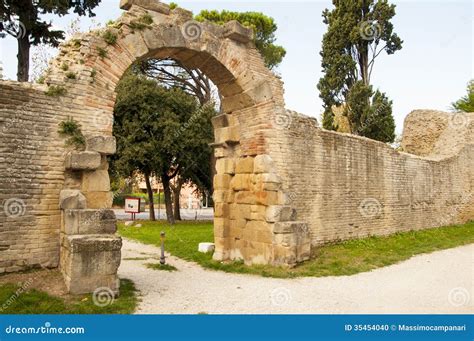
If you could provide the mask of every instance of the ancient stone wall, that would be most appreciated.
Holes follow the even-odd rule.
[[[59,55],[46,74],[44,86],[0,81],[0,201],[0,272],[18,270],[37,265],[55,267],[59,264],[69,290],[75,293],[87,292],[105,286],[115,293],[118,289],[116,272],[120,262],[121,239],[115,235],[116,227],[113,211],[106,156],[115,152],[115,142],[112,136],[114,90],[121,77],[133,62],[149,57],[174,59],[191,68],[199,68],[216,84],[222,97],[223,113],[213,119],[217,173],[214,178],[215,225],[215,260],[243,259],[247,264],[279,264],[293,265],[310,257],[311,246],[342,239],[443,225],[472,219],[473,165],[473,148],[469,139],[456,142],[458,149],[452,155],[424,158],[395,151],[385,144],[358,137],[320,130],[314,120],[284,109],[282,81],[266,68],[252,41],[252,31],[233,21],[222,26],[195,22],[190,12],[179,8],[172,10],[166,5],[152,0],[123,0],[120,5],[126,11],[119,20],[103,29],[78,36],[61,46]],[[85,151],[72,150],[57,133],[59,123],[70,116],[80,123],[87,142]],[[431,151],[441,148],[429,137]],[[411,146],[417,151],[416,139],[412,139]],[[440,138],[449,139],[449,134],[439,134]]]
[[[64,110],[60,100],[44,95],[45,87],[14,82],[0,81],[0,253],[0,273],[15,271],[32,266],[42,266],[57,267],[59,259],[59,241],[60,213],[58,205],[59,194],[64,182],[64,141],[57,136],[58,122],[68,114],[68,109]]]
[[[323,243],[372,235],[384,235],[400,231],[414,230],[463,222],[474,219],[474,143],[472,131],[474,124],[474,114],[464,114],[463,124],[459,123],[446,132],[436,134],[456,142],[451,144],[451,148],[439,146],[444,156],[433,154],[425,158],[397,151],[386,144],[361,137],[323,130],[317,127],[313,119],[289,111],[284,116],[278,119],[280,129],[285,131],[286,140],[275,139],[272,144],[274,153],[270,153],[278,164],[278,172],[282,177],[284,190],[287,194],[287,204],[296,209],[296,219],[306,222],[309,228],[313,247]],[[419,112],[418,125],[423,125],[423,120],[433,116]],[[452,118],[451,114],[437,112],[446,122]],[[416,150],[417,140],[410,137],[410,145]],[[410,124],[406,122],[405,131],[412,131]],[[423,151],[425,138],[419,142]],[[424,126],[432,124],[428,119]],[[408,121],[414,121],[413,117],[409,116]],[[420,127],[419,135],[425,131]],[[450,156],[446,149],[452,150]]]

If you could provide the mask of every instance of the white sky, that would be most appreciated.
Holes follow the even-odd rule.
[[[414,109],[431,109],[448,110],[450,103],[464,95],[467,82],[473,77],[474,55],[473,1],[469,0],[447,1],[407,0],[405,1],[391,1],[397,5],[397,14],[393,21],[395,30],[404,41],[403,49],[391,56],[381,55],[376,63],[372,77],[373,84],[392,99],[397,128],[397,133],[401,132],[405,116]],[[332,6],[330,1],[231,1],[227,0],[213,1],[176,1],[180,6],[197,13],[202,9],[224,9],[240,11],[258,11],[274,17],[278,25],[277,43],[285,47],[287,55],[278,70],[285,84],[285,98],[287,108],[312,116],[319,117],[323,109],[316,85],[321,76],[320,57],[321,40],[326,28],[321,19],[321,10]],[[3,64],[5,78],[15,79],[16,71],[16,41],[12,38],[0,39],[0,57]],[[96,20],[102,23],[120,16],[119,0],[102,0],[101,4],[96,10]],[[62,18],[52,17],[53,25],[64,29],[74,17],[70,15]],[[84,18],[81,23],[84,29],[91,25],[90,19]]]

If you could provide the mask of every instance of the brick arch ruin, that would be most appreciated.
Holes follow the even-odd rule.
[[[89,291],[92,287],[103,286],[114,288],[115,274],[118,266],[120,239],[111,234],[115,231],[112,212],[108,211],[112,203],[105,156],[114,152],[114,139],[111,135],[116,85],[132,63],[145,58],[173,59],[190,68],[198,68],[210,78],[219,90],[222,102],[223,113],[213,119],[215,141],[213,145],[217,160],[214,181],[215,218],[214,223],[215,247],[214,260],[244,259],[248,264],[292,264],[309,258],[310,248],[307,230],[291,216],[291,207],[283,207],[285,194],[269,152],[267,135],[274,130],[273,124],[276,115],[284,110],[282,82],[265,67],[261,57],[253,45],[253,31],[234,21],[222,26],[194,21],[191,12],[178,8],[171,11],[167,5],[158,2],[126,1],[121,5],[126,11],[121,18],[104,29],[74,38],[63,46],[60,56],[53,62],[46,78],[47,86],[64,88],[80,110],[73,117],[82,123],[82,129],[88,138],[86,152],[69,152],[66,157],[65,188],[62,192],[63,228],[61,239],[61,269],[72,292]],[[275,222],[286,220],[284,237],[279,240],[273,236]],[[79,264],[101,262],[90,273]],[[284,239],[290,236],[298,242],[290,247]],[[104,250],[94,251],[95,260],[85,259],[100,245]],[[106,34],[114,40],[107,43]]]
[[[60,267],[70,291],[74,293],[89,292],[105,286],[118,291],[117,271],[120,261],[121,238],[115,236],[116,226],[106,157],[116,151],[112,130],[115,87],[132,62],[146,58],[173,58],[192,68],[199,68],[216,84],[222,97],[223,114],[213,119],[217,173],[214,179],[215,224],[215,260],[242,259],[248,264],[294,265],[309,258],[318,245],[339,240],[452,224],[474,219],[474,140],[474,121],[471,115],[452,125],[445,114],[434,116],[421,111],[410,115],[406,123],[408,153],[401,153],[382,143],[364,138],[320,129],[314,119],[285,109],[282,81],[266,68],[252,41],[252,32],[234,21],[221,26],[193,21],[191,12],[178,8],[171,10],[166,4],[150,0],[122,0],[123,16],[106,28],[75,37],[61,47],[59,56],[52,62],[43,85],[0,81],[0,122],[2,147],[0,157],[0,200],[4,208],[0,212],[0,273],[20,270],[34,266]],[[86,151],[70,151],[57,133],[59,123],[69,116],[80,122],[87,141]],[[420,117],[432,123],[435,132],[428,137],[409,127],[425,126],[412,117]],[[435,148],[437,141],[444,147],[453,135],[457,136],[454,148]],[[428,140],[430,148],[417,146]]]

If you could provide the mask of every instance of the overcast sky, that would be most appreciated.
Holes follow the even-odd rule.
[[[397,5],[397,14],[393,21],[395,30],[404,41],[402,50],[391,56],[381,55],[375,65],[372,80],[375,87],[386,93],[393,101],[394,114],[397,125],[397,133],[401,132],[405,116],[414,109],[431,109],[448,110],[451,102],[464,95],[467,82],[473,77],[474,49],[473,2],[469,0],[448,1],[404,0],[406,1],[391,1]],[[315,86],[321,76],[320,57],[321,40],[326,28],[321,19],[322,9],[331,7],[331,1],[231,1],[227,0],[215,1],[174,1],[197,14],[202,9],[226,9],[240,11],[259,11],[275,18],[278,25],[277,43],[285,47],[287,54],[278,70],[284,82],[286,106],[290,109],[319,118],[322,111],[322,104]],[[12,38],[0,39],[0,55],[3,65],[5,78],[15,79],[16,71],[16,41]],[[96,10],[95,20],[102,23],[120,16],[119,0],[102,0],[101,4]],[[60,18],[52,17],[54,26],[64,28],[72,21],[72,15]],[[85,29],[91,25],[91,20],[85,17],[80,25]]]

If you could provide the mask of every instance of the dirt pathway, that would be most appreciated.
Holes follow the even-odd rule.
[[[398,264],[351,276],[287,279],[264,278],[250,275],[231,274],[203,269],[199,265],[171,257],[166,260],[179,270],[174,272],[160,271],[147,268],[144,263],[158,263],[159,248],[124,239],[119,275],[134,281],[142,296],[142,300],[137,313],[157,314],[182,313],[188,314],[207,313],[241,314],[252,313],[260,314],[279,313],[454,313],[474,313],[474,244],[424,255],[420,255]],[[150,259],[132,260],[132,258],[152,257]]]

